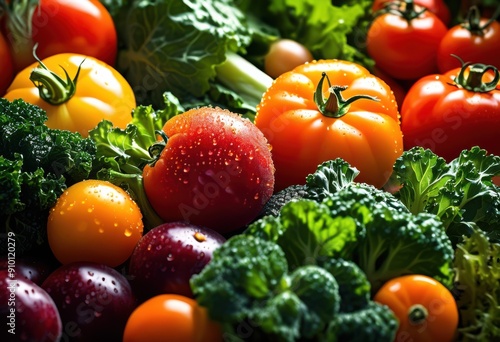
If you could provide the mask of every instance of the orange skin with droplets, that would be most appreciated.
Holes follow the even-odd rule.
[[[319,164],[326,161],[341,158],[360,171],[356,181],[364,182],[380,188],[387,182],[395,161],[402,153],[403,147],[398,108],[393,92],[385,82],[373,75],[365,68],[355,63],[339,60],[321,60],[304,64],[278,77],[264,95],[257,109],[255,124],[264,134],[272,146],[273,159],[276,169],[276,178],[275,192],[294,184],[304,184],[308,175],[314,172]],[[341,93],[345,100],[358,95],[368,95],[377,100],[361,99],[352,102],[346,114],[337,118],[323,115],[313,97],[324,71],[333,85],[348,87]],[[323,86],[324,97],[328,96],[328,84],[324,81]]]
[[[252,123],[236,114],[220,108],[204,107],[190,110],[167,121],[163,129],[169,139],[154,166],[147,165],[143,170],[144,188],[150,203],[160,217],[167,222],[184,221],[210,228],[222,234],[232,232],[243,227],[256,217],[273,192],[274,186],[274,167],[267,141],[261,131]]]
[[[142,211],[125,190],[107,181],[97,180],[85,180],[70,186],[58,199],[55,205],[50,212],[47,225],[48,243],[55,257],[63,264],[81,261],[95,262],[112,267],[118,266],[126,261],[130,256],[143,233]]]

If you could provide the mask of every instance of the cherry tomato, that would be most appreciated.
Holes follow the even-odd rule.
[[[451,23],[451,14],[450,10],[445,1],[441,0],[414,0],[414,4],[424,7],[428,10],[433,13],[447,26]],[[395,2],[399,0],[374,0],[372,7],[373,12],[383,9],[383,7],[387,5],[391,2]]]
[[[500,74],[497,68],[490,65],[464,63],[462,67],[451,70],[444,74],[435,74],[424,77],[417,81],[409,90],[406,96],[401,109],[401,125],[404,137],[405,150],[415,146],[422,146],[431,150],[448,161],[458,157],[462,150],[478,146],[493,154],[500,155],[500,146],[497,141],[498,131],[500,124]]]
[[[62,129],[78,132],[84,137],[88,136],[88,131],[93,128],[103,119],[110,120],[116,127],[125,128],[131,119],[131,112],[136,106],[135,96],[131,87],[123,76],[110,66],[94,58],[81,55],[66,53],[51,56],[26,68],[17,74],[4,97],[10,100],[21,98],[25,101],[40,107],[47,112],[48,118],[46,125],[51,128]],[[67,79],[66,72],[74,79]]]
[[[269,50],[264,59],[264,69],[267,74],[272,77],[275,78],[287,71],[289,71],[300,65],[313,60],[313,57],[310,51],[303,45],[296,41],[289,39],[279,39],[271,45]]]
[[[70,186],[58,199],[55,205],[50,212],[47,225],[47,230],[49,245],[55,257],[63,264],[80,261],[94,262],[115,267],[126,261],[132,253],[143,232],[142,212],[125,190],[106,181],[94,180],[85,180]]]
[[[165,341],[180,342],[222,342],[222,337],[221,329],[218,324],[210,320],[205,309],[197,304],[195,300],[181,295],[173,294],[162,294],[151,298],[138,306],[130,316],[128,320],[124,331],[123,342],[161,342]]]
[[[395,2],[399,6],[378,15],[372,22],[368,30],[366,40],[368,54],[372,57],[377,67],[384,72],[395,79],[408,80],[415,80],[427,75],[438,71],[436,57],[440,42],[447,32],[447,28],[437,16],[410,1],[411,2]]]
[[[456,55],[466,62],[489,64],[500,70],[500,22],[493,19],[481,17],[477,7],[473,6],[470,10],[467,17],[463,23],[454,26],[450,28],[440,43],[437,56],[437,60],[440,73],[444,73],[450,70],[461,66],[459,60],[451,55]]]
[[[14,57],[16,71],[20,71],[34,62],[33,51],[34,43],[38,44],[37,51],[38,56],[43,59],[55,54],[64,53],[84,54],[93,57],[110,65],[114,65],[117,52],[117,35],[113,20],[110,14],[101,2],[97,0],[51,0],[35,1],[11,0],[7,6],[5,21],[7,37],[11,37],[11,47]]]
[[[384,284],[377,292],[374,297],[374,301],[387,305],[395,314],[399,321],[399,327],[396,336],[395,341],[427,342],[432,341],[447,342],[452,341],[457,331],[458,323],[458,309],[453,296],[449,290],[439,282],[434,279],[427,276],[419,275],[409,275],[395,278]]]
[[[400,129],[398,107],[393,93],[387,84],[360,65],[351,62],[339,60],[320,60],[300,66],[278,77],[264,95],[257,109],[255,124],[265,135],[272,147],[272,156],[276,170],[275,177],[275,191],[279,191],[290,185],[304,183],[308,174],[313,173],[319,164],[325,161],[341,157],[361,172],[356,180],[380,187],[389,179],[393,164],[402,152],[402,134]]]
[[[0,81],[0,96],[3,96],[12,81],[14,74],[13,66],[13,62],[10,50],[7,42],[4,36],[0,32],[0,68],[1,72]]]

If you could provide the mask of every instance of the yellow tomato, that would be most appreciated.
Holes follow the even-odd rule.
[[[142,214],[138,206],[125,190],[109,182],[97,180],[85,180],[70,186],[58,199],[55,205],[51,210],[48,219],[47,230],[49,245],[55,257],[63,264],[80,261],[95,262],[115,267],[126,261],[132,253],[143,232]]]
[[[67,53],[63,53],[51,56],[29,66],[17,74],[7,91],[5,98],[11,101],[20,98],[27,102],[39,106],[47,112],[48,118],[46,125],[51,128],[62,129],[80,133],[83,137],[88,137],[88,131],[92,129],[103,119],[111,121],[116,127],[125,128],[131,119],[132,110],[136,107],[136,99],[131,87],[123,76],[110,66],[99,60],[89,56]]]

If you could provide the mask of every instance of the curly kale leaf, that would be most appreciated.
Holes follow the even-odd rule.
[[[96,151],[94,143],[89,139],[83,138],[80,134],[64,130],[51,129],[45,125],[47,114],[41,108],[27,103],[20,99],[11,102],[5,99],[0,99],[0,182],[2,189],[0,196],[0,221],[6,231],[14,232],[19,242],[18,254],[22,255],[30,250],[46,243],[46,237],[45,233],[48,211],[67,187],[88,177],[92,169]],[[1,246],[8,246],[5,242]]]
[[[393,176],[401,186],[395,194],[408,208],[412,213],[427,212],[435,214],[442,220],[447,233],[455,245],[461,241],[463,235],[469,236],[473,231],[476,225],[482,229],[492,241],[500,242],[500,232],[497,228],[500,224],[500,188],[493,183],[493,177],[500,175],[500,156],[490,155],[478,147],[474,147],[469,150],[465,150],[455,159],[447,163],[443,158],[439,157],[429,150],[420,147],[416,147],[404,152],[395,162]]]

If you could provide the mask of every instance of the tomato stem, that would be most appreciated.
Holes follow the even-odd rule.
[[[473,64],[469,62],[464,63],[457,55],[451,55],[460,60],[462,65],[461,69],[454,81],[455,85],[464,89],[475,92],[480,92],[482,93],[489,92],[496,89],[500,79],[500,75],[499,71],[495,66],[478,63]],[[488,82],[484,82],[483,79],[484,75],[489,72],[490,71],[494,72],[494,77],[492,81]],[[465,72],[468,68],[470,70],[466,78]]]
[[[464,21],[461,26],[471,32],[472,34],[480,36],[484,35],[484,31],[493,23],[500,14],[500,6],[498,6],[495,12],[491,18],[481,26],[481,14],[479,8],[473,4],[469,9],[466,17]]]
[[[428,312],[426,308],[423,305],[419,304],[415,304],[410,307],[408,311],[408,315],[409,323],[412,325],[417,325],[421,324],[425,322],[428,316]]]
[[[415,7],[415,4],[413,0],[403,0],[399,1],[387,2],[382,9],[376,12],[374,16],[377,16],[388,13],[402,17],[409,22],[414,19],[418,17],[428,9],[424,7],[421,10],[417,11]]]
[[[85,59],[80,63],[75,77],[72,80],[66,70],[62,67],[66,77],[66,80],[63,79],[53,71],[49,70],[37,56],[35,52],[37,45],[35,45],[33,49],[33,54],[36,60],[40,64],[30,73],[30,79],[39,91],[39,96],[45,101],[53,105],[59,105],[68,101],[72,98],[75,93],[77,80],[83,63]]]
[[[155,133],[161,136],[162,140],[155,143],[150,146],[148,150],[152,159],[148,163],[151,167],[155,167],[154,166],[159,159],[168,141],[168,137],[164,131],[160,130],[155,130]]]
[[[351,103],[360,99],[367,99],[377,101],[379,100],[377,98],[367,95],[356,95],[350,98],[346,99],[343,98],[341,92],[347,89],[347,86],[336,85],[332,86],[328,76],[324,71],[318,84],[314,95],[314,99],[319,111],[325,116],[333,118],[338,118],[348,113]],[[323,83],[326,77],[328,84],[329,96],[325,101],[323,91]]]

